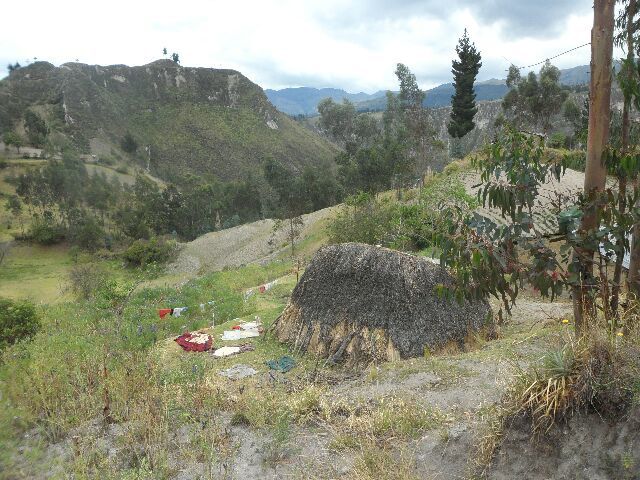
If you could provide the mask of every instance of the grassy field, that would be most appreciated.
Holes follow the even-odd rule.
[[[54,303],[70,298],[63,293],[67,273],[72,264],[72,260],[68,253],[68,246],[54,246],[50,247],[21,244],[9,247],[6,254],[0,270],[0,284],[3,296],[11,298],[27,298],[37,303]]]
[[[112,278],[93,299],[61,302],[40,309],[44,327],[31,342],[7,349],[0,363],[0,389],[4,408],[0,412],[0,471],[12,472],[11,479],[38,478],[48,472],[55,478],[174,478],[178,472],[205,463],[210,470],[203,478],[213,478],[230,465],[254,462],[231,441],[227,428],[243,427],[242,433],[260,444],[258,469],[277,469],[308,449],[324,448],[332,458],[352,458],[353,478],[415,478],[411,457],[403,457],[406,448],[429,433],[445,440],[452,425],[472,416],[478,395],[496,396],[496,388],[488,382],[498,365],[539,355],[532,343],[545,342],[561,333],[559,319],[535,326],[517,325],[506,328],[498,341],[489,343],[478,337],[467,353],[443,352],[435,356],[395,362],[362,371],[356,390],[340,387],[355,372],[328,366],[311,355],[300,355],[268,334],[241,342],[221,342],[219,335],[239,322],[260,317],[267,331],[284,307],[296,282],[292,263],[280,260],[264,266],[254,265],[212,273],[175,285],[163,285],[163,277],[140,284],[132,278]],[[247,342],[256,347],[254,351],[219,359],[207,353],[184,352],[172,339],[185,330],[208,332],[214,337],[214,347]],[[220,376],[219,372],[239,362],[257,369],[257,375],[235,382]],[[291,354],[297,363],[289,374],[270,373],[265,361]],[[275,288],[244,301],[243,291],[278,278]],[[190,306],[185,316],[158,318],[159,307]],[[301,471],[295,478],[326,478],[333,467],[328,461],[309,477]],[[413,382],[424,377],[437,379],[430,391]],[[305,446],[294,439],[301,431],[315,442]],[[215,307],[202,312],[197,305],[215,300]],[[454,407],[441,403],[454,395]],[[186,432],[184,439],[177,438],[175,432]],[[479,391],[470,395],[468,385]],[[389,468],[398,474],[387,475]]]

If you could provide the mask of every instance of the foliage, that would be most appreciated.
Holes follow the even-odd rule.
[[[107,279],[106,271],[98,264],[90,263],[74,265],[69,271],[67,279],[69,284],[69,289],[76,297],[87,300],[95,296],[98,291],[105,286]]]
[[[560,132],[555,132],[557,133],[552,134],[548,142],[548,146],[552,148],[561,148],[565,147],[567,142],[567,138],[566,135]]]
[[[9,63],[7,66],[7,69],[9,73],[11,73],[21,68],[21,66],[19,62],[17,62],[14,64]]]
[[[518,69],[514,65],[510,67],[507,79],[507,85],[510,89],[503,99],[502,106],[509,120],[519,126],[529,125],[541,128],[545,134],[551,129],[551,120],[553,116],[559,113],[564,101],[568,96],[568,92],[559,84],[560,70],[548,61],[542,67],[538,76],[533,72],[529,72],[528,77],[522,78]]]
[[[138,143],[131,133],[127,132],[122,139],[120,143],[122,150],[129,154],[133,154],[137,151],[138,147]]]
[[[408,199],[408,203],[387,198],[381,199],[366,193],[362,193],[346,198],[344,207],[329,225],[330,241],[334,243],[357,242],[373,245],[378,244],[403,250],[418,251],[434,245],[434,237],[449,229],[449,218],[438,214],[443,205],[453,206],[467,212],[474,208],[477,204],[476,200],[467,194],[464,187],[453,175],[442,174],[430,180],[420,192],[415,202]]]
[[[462,138],[475,127],[473,120],[477,112],[477,108],[475,102],[474,83],[479,70],[482,65],[480,52],[476,50],[475,45],[470,42],[466,28],[463,35],[459,40],[456,50],[459,60],[453,60],[452,65],[452,70],[454,77],[454,83],[455,93],[452,99],[451,121],[448,126],[448,131],[451,136],[457,138]]]
[[[543,235],[537,231],[533,222],[533,208],[540,191],[540,185],[550,177],[559,178],[563,171],[561,164],[543,161],[543,148],[531,137],[509,128],[499,141],[487,146],[484,155],[475,160],[475,165],[481,172],[482,187],[477,194],[483,205],[499,209],[506,224],[500,225],[475,213],[470,214],[457,208],[446,208],[444,215],[451,219],[450,230],[439,236],[438,245],[442,250],[441,262],[449,267],[457,282],[455,287],[442,289],[442,294],[452,295],[459,299],[466,298],[484,298],[490,295],[502,300],[507,311],[515,300],[521,287],[526,283],[533,285],[544,295],[549,295],[553,298],[563,291],[564,282],[567,278],[562,272],[560,260],[546,243]]]
[[[0,298],[0,351],[8,346],[17,342],[23,341],[35,335],[40,328],[40,320],[36,312],[35,306],[31,303],[26,301],[16,301]]]
[[[37,217],[33,220],[29,229],[28,236],[36,242],[42,245],[52,245],[61,242],[64,238],[64,232],[60,225],[55,222],[51,217],[46,216],[44,217]]]
[[[144,267],[153,263],[159,264],[168,261],[176,250],[176,246],[174,242],[162,240],[156,237],[154,237],[149,240],[140,239],[133,242],[123,254],[123,257],[132,265]]]
[[[24,142],[21,136],[15,132],[9,131],[4,134],[3,139],[6,146],[15,146],[19,154],[20,148],[24,146]]]
[[[524,416],[531,420],[532,434],[537,435],[547,433],[554,425],[578,411],[592,409],[605,416],[618,416],[630,406],[633,400],[633,390],[640,366],[637,355],[637,348],[631,340],[616,336],[612,337],[595,330],[578,341],[567,339],[556,349],[546,353],[539,364],[528,370],[519,370],[503,401],[503,407],[508,417]]]
[[[36,113],[28,109],[25,114],[25,128],[27,132],[27,136],[30,143],[35,147],[43,147],[45,143],[49,130],[44,120]]]

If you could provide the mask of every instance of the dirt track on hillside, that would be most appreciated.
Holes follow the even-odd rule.
[[[282,228],[274,233],[275,220],[267,219],[231,228],[209,233],[183,245],[177,259],[167,269],[167,274],[198,274],[230,268],[253,263],[263,263],[272,260],[289,247],[286,228]],[[330,207],[303,216],[303,225],[298,242],[308,237],[321,221],[328,219],[337,207]]]

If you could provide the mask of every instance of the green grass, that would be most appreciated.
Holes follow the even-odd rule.
[[[36,245],[19,244],[9,247],[0,270],[0,288],[3,296],[11,298],[26,298],[38,303],[42,302],[47,303],[57,302],[70,298],[65,296],[63,292],[66,274],[72,265],[72,260],[68,253],[68,248],[64,246],[45,247]]]

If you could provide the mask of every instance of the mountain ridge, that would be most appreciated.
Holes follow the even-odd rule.
[[[386,90],[380,90],[372,94],[368,94],[361,92],[354,94],[341,89],[331,88],[296,87],[277,90],[269,89],[265,90],[266,95],[279,110],[289,115],[303,115],[307,116],[317,114],[317,104],[323,99],[328,97],[339,102],[346,99],[354,103],[357,111],[379,111],[384,110],[386,103]],[[477,101],[494,100],[502,98],[508,90],[505,79],[493,78],[476,83],[474,87]],[[444,107],[449,106],[454,90],[452,83],[444,83],[427,90],[424,105],[431,108]],[[560,70],[561,74],[560,83],[569,86],[575,86],[588,83],[590,65],[581,65]]]
[[[332,164],[336,149],[331,143],[293,121],[274,107],[259,86],[236,70],[184,67],[164,58],[141,66],[112,65],[107,66],[66,63],[58,67],[46,62],[36,62],[15,71],[0,81],[0,132],[14,130],[24,132],[24,115],[29,109],[43,117],[50,130],[70,140],[81,153],[121,157],[132,163],[145,167],[161,178],[170,180],[188,173],[213,175],[224,180],[234,180],[250,174],[268,157],[278,158],[295,171],[301,171],[305,165]],[[121,141],[128,132],[135,138],[139,146],[138,151],[129,157],[120,147]]]

